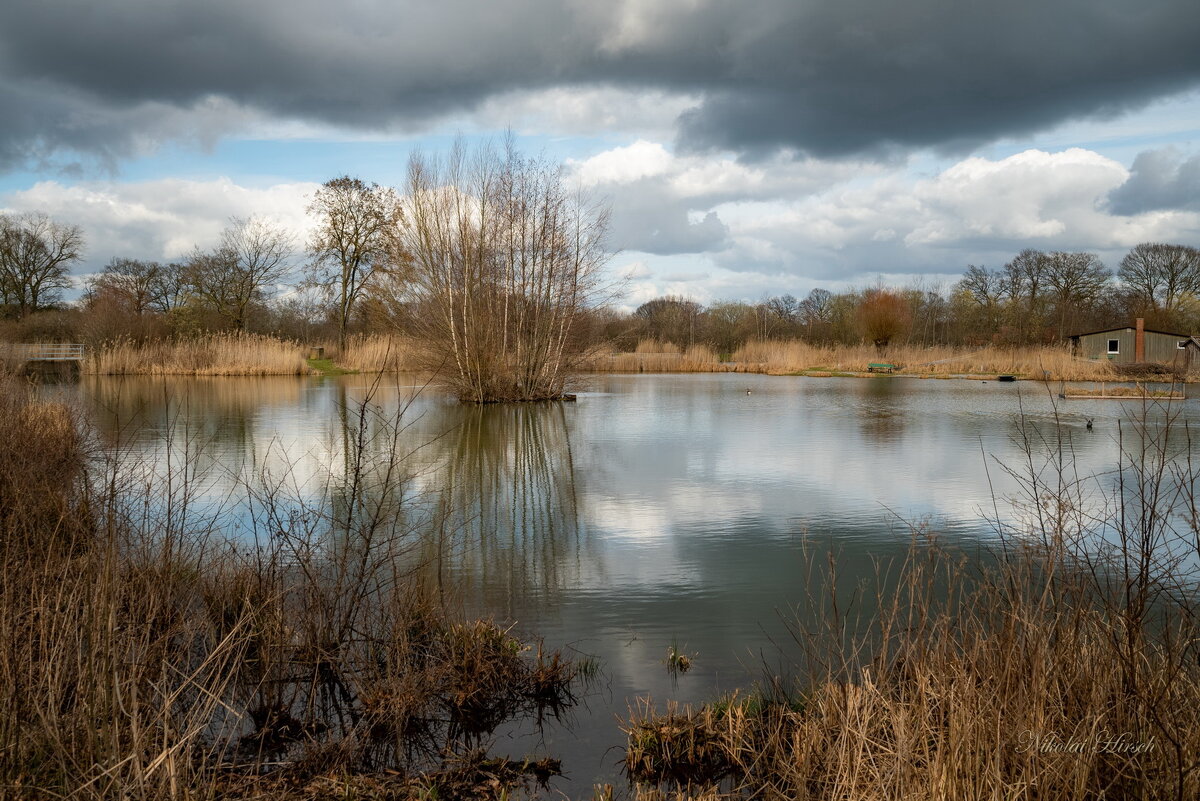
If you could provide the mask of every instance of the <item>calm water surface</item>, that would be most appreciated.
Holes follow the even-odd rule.
[[[1061,401],[1057,422],[1048,391],[1042,384],[907,379],[821,379],[729,374],[596,376],[575,403],[480,408],[463,406],[403,376],[375,385],[371,377],[238,379],[90,379],[78,386],[79,399],[113,443],[158,464],[188,462],[201,488],[197,516],[218,511],[247,538],[252,526],[235,489],[247,476],[264,474],[304,494],[344,464],[355,405],[369,397],[371,412],[406,423],[400,438],[417,505],[440,493],[451,498],[460,522],[443,549],[443,570],[471,605],[548,641],[598,658],[604,673],[568,726],[551,729],[541,736],[502,734],[492,750],[513,755],[547,752],[563,757],[568,778],[556,785],[570,794],[585,794],[596,780],[616,781],[621,739],[615,720],[640,696],[695,702],[752,682],[789,652],[789,622],[806,589],[805,542],[832,545],[843,555],[845,573],[870,575],[873,559],[899,556],[910,542],[911,526],[927,528],[968,549],[986,549],[996,542],[995,515],[1008,522],[1014,513],[992,499],[1017,490],[998,463],[1020,466],[1023,455],[1015,435],[1021,414],[1040,432],[1066,435],[1080,473],[1105,473],[1117,464],[1117,422],[1136,404],[1110,401]],[[670,676],[663,661],[672,644],[695,658],[690,673]],[[1200,404],[1182,404],[1183,417],[1200,421]]]

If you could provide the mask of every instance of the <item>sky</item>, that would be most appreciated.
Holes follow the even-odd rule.
[[[301,247],[311,223],[305,208],[319,183],[344,174],[400,187],[410,152],[442,152],[459,136],[471,142],[497,141],[511,130],[522,150],[562,162],[565,179],[611,207],[611,271],[626,309],[668,292],[707,303],[884,284],[948,288],[969,264],[999,268],[1022,248],[1095,251],[1111,268],[1139,241],[1164,241],[1200,246],[1200,11],[1194,0],[657,0],[345,0],[105,0],[6,0],[0,7],[0,213],[42,212],[83,229],[87,250],[73,272],[86,277],[115,257],[173,260],[214,244],[231,217],[261,215],[293,230]]]

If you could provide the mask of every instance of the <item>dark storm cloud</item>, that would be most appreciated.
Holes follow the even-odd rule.
[[[1135,158],[1128,180],[1111,192],[1108,199],[1110,211],[1117,214],[1128,215],[1164,209],[1200,209],[1200,155],[1194,155],[1189,158],[1174,148],[1142,152]]]
[[[975,2],[959,0],[761,0],[749,3],[684,0],[631,0],[599,3],[583,0],[445,0],[437,4],[364,0],[342,4],[313,0],[108,0],[9,0],[0,6],[0,96],[6,103],[0,134],[0,161],[30,161],[62,148],[121,157],[141,141],[181,136],[178,118],[160,127],[155,111],[192,109],[222,98],[229,108],[355,127],[422,126],[503,92],[598,85],[683,92],[703,99],[679,121],[680,144],[693,149],[725,148],[748,154],[794,149],[824,156],[886,152],[924,146],[953,147],[1043,128],[1066,119],[1118,113],[1196,84],[1200,73],[1200,18],[1193,0],[1022,0]]]

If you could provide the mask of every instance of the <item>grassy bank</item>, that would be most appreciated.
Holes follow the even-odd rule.
[[[810,588],[792,633],[802,655],[792,666],[792,675],[691,708],[642,700],[626,721],[626,771],[641,798],[884,799],[1188,799],[1200,797],[1200,574],[1195,514],[1197,472],[1184,449],[1189,432],[1153,405],[1148,413],[1127,425],[1118,472],[1122,489],[1113,495],[1112,482],[1076,476],[1068,443],[1023,425],[1028,462],[1012,472],[1022,488],[1013,501],[1014,521],[1001,527],[993,558],[984,562],[928,541],[917,531],[907,560],[870,576],[838,576],[836,554],[814,554],[797,585]],[[860,619],[859,608],[879,610]]]
[[[115,450],[98,450],[66,406],[34,402],[20,386],[0,384],[0,412],[23,433],[0,442],[0,669],[0,797],[18,799],[491,798],[535,787],[559,772],[557,762],[542,755],[497,756],[487,752],[491,731],[515,721],[552,716],[572,702],[578,667],[558,652],[550,653],[487,620],[464,619],[441,601],[410,556],[423,523],[396,513],[404,479],[391,470],[372,470],[364,450],[347,454],[348,476],[331,479],[327,494],[337,502],[307,508],[285,498],[278,487],[245,487],[257,497],[268,530],[254,543],[226,541],[218,519],[197,518],[186,470],[146,488],[142,466],[111,460]],[[367,403],[359,407],[360,442],[398,423],[372,418]]]
[[[235,376],[306,375],[311,371],[305,359],[306,350],[298,344],[263,335],[232,334],[214,334],[188,339],[169,339],[140,342],[123,341],[103,344],[89,349],[83,368],[83,373],[99,375],[152,375]]]
[[[416,368],[416,351],[408,340],[380,335],[352,337],[340,352],[335,346],[325,346],[325,358],[311,361],[308,357],[311,347],[265,335],[221,333],[186,339],[167,339],[138,342],[121,341],[101,344],[89,349],[82,372],[97,375],[253,376],[283,375],[336,374],[347,372],[389,372]]]
[[[1110,362],[1074,358],[1066,346],[1051,346],[1036,348],[1005,348],[987,347],[975,349],[944,347],[921,348],[908,346],[889,347],[881,352],[872,346],[846,346],[818,347],[799,341],[785,342],[751,342],[733,354],[733,360],[762,364],[768,372],[830,371],[839,372],[865,372],[870,363],[886,362],[897,365],[899,373],[917,375],[987,375],[1008,374],[1039,379],[1047,376],[1053,380],[1112,380],[1117,376]]]
[[[586,369],[598,372],[751,372],[775,374],[806,373],[820,375],[845,375],[866,374],[871,363],[885,362],[897,365],[899,374],[943,377],[955,375],[988,376],[1010,374],[1028,378],[1075,381],[1118,380],[1119,376],[1110,363],[1074,358],[1066,347],[1016,348],[891,347],[881,351],[871,346],[817,346],[801,341],[751,341],[723,359],[705,346],[696,346],[683,350],[669,343],[641,342],[634,353],[597,352],[587,360]]]
[[[730,354],[719,354],[704,344],[683,348],[671,344],[644,339],[632,353],[595,348],[579,362],[583,372],[644,372],[648,373],[743,372],[823,376],[867,374],[870,363],[885,362],[897,365],[899,374],[934,377],[1014,375],[1025,378],[1077,381],[1117,381],[1122,377],[1110,362],[1074,358],[1065,347],[1013,348],[892,347],[881,352],[872,346],[816,346],[800,341],[752,341]],[[247,376],[364,373],[434,370],[415,341],[401,336],[367,335],[350,338],[342,349],[326,344],[322,360],[308,360],[310,347],[264,335],[244,334],[211,334],[195,338],[106,343],[90,348],[82,372],[99,375],[152,375]]]

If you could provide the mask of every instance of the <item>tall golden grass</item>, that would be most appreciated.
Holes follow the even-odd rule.
[[[703,345],[695,345],[682,349],[670,343],[660,343],[653,340],[642,340],[634,353],[599,350],[586,355],[579,366],[586,372],[642,372],[657,373],[745,371],[745,366],[722,363],[715,352]]]
[[[1011,374],[1027,378],[1074,381],[1113,380],[1119,377],[1110,362],[1074,358],[1066,346],[1011,348],[987,347],[982,348],[894,346],[882,352],[872,346],[815,345],[799,340],[750,341],[736,351],[723,363],[712,350],[704,346],[692,346],[684,352],[670,343],[642,340],[633,353],[598,351],[585,360],[583,369],[598,372],[754,372],[762,373],[823,372],[859,373],[867,371],[870,364],[884,362],[897,365],[899,373],[911,375],[988,375]]]
[[[337,353],[335,361],[339,367],[359,372],[398,372],[418,370],[422,362],[419,356],[417,345],[409,337],[375,334],[349,337],[344,348]]]
[[[1039,596],[1026,590],[1038,571],[1014,564],[981,581],[944,554],[934,558],[915,554],[899,573],[901,584],[919,591],[899,602],[880,599],[884,615],[871,658],[852,669],[844,663],[814,684],[799,687],[763,685],[698,708],[656,708],[644,701],[627,724],[626,772],[645,787],[685,788],[729,798],[816,799],[931,799],[965,801],[1001,798],[1196,798],[1200,792],[1200,780],[1191,769],[1200,755],[1200,682],[1193,648],[1176,639],[1161,642],[1075,597],[1067,604],[1057,592]],[[927,590],[947,580],[975,583],[956,609]],[[1176,637],[1195,636],[1192,620],[1176,629]],[[831,638],[822,642],[826,661],[840,644]]]
[[[733,360],[766,365],[767,371],[788,372],[814,370],[865,372],[869,364],[883,362],[896,364],[904,374],[944,375],[951,374],[985,375],[1010,374],[1031,378],[1048,377],[1053,380],[1112,380],[1116,374],[1109,361],[1090,360],[1073,357],[1066,346],[1010,348],[991,347],[975,348],[894,346],[881,352],[872,346],[815,346],[799,340],[786,341],[752,341],[734,353]]]
[[[305,359],[306,350],[298,344],[263,335],[244,333],[217,333],[189,339],[162,339],[139,343],[124,341],[105,343],[90,350],[82,368],[84,373],[102,375],[170,375],[225,376],[303,375],[312,372]]]

